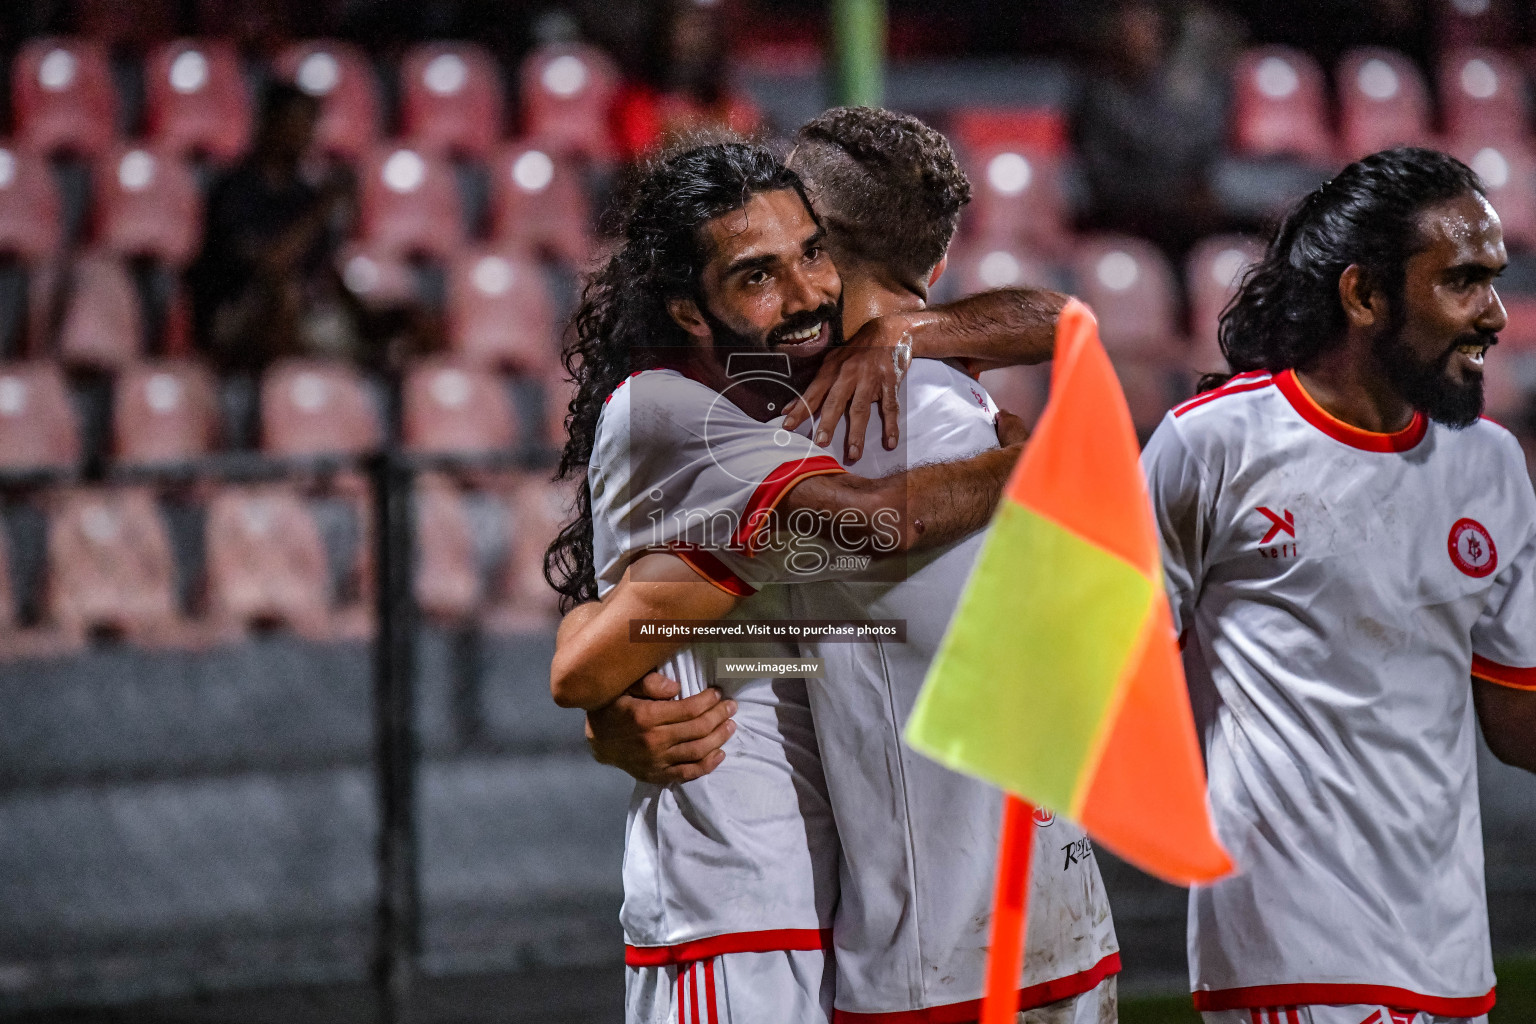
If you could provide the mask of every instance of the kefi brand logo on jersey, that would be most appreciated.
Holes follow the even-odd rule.
[[[1045,808],[1040,807],[1036,807],[1033,812],[1032,817],[1036,825],[1040,827],[1048,827],[1054,822],[1055,816],[1053,812]]]
[[[1490,534],[1482,524],[1470,518],[1462,518],[1452,526],[1448,539],[1448,551],[1451,559],[1458,569],[1465,574],[1477,578],[1486,577],[1496,570],[1498,562],[1496,547]]]

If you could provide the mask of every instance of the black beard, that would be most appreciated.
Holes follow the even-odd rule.
[[[1484,409],[1484,383],[1480,373],[1465,384],[1455,383],[1448,375],[1448,365],[1460,345],[1474,343],[1496,344],[1496,338],[1482,333],[1457,339],[1437,360],[1420,362],[1402,341],[1403,325],[1395,322],[1376,341],[1373,347],[1377,362],[1398,394],[1416,410],[1434,421],[1456,430],[1465,429],[1478,421]]]
[[[711,330],[714,347],[722,352],[720,359],[722,366],[726,363],[725,354],[731,351],[773,352],[786,335],[826,322],[830,334],[829,344],[813,356],[801,357],[790,356],[790,378],[788,382],[797,394],[802,393],[815,377],[827,352],[844,343],[842,328],[843,304],[841,295],[836,303],[826,303],[817,309],[795,314],[770,331],[762,334],[747,334],[735,331],[714,314],[702,299],[695,301],[701,316]]]

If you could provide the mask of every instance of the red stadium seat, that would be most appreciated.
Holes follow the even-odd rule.
[[[1292,156],[1331,166],[1335,149],[1329,125],[1326,84],[1322,70],[1310,56],[1298,50],[1273,45],[1249,49],[1239,59],[1234,70],[1234,94],[1231,126],[1233,149],[1240,155],[1259,157],[1272,156]]]
[[[205,365],[191,360],[169,360],[133,365],[123,370],[116,378],[112,411],[114,461],[119,467],[178,462],[199,458],[217,449],[220,439],[220,413],[215,376]]]
[[[176,267],[186,266],[196,254],[201,241],[202,203],[198,187],[189,167],[177,156],[169,151],[122,147],[98,164],[95,176],[95,214],[97,239],[108,249],[127,255],[147,255]]]
[[[89,369],[116,370],[142,358],[143,321],[138,291],[121,257],[95,248],[78,256],[65,268],[62,279],[55,267],[43,268],[32,276],[31,289],[33,312],[39,318],[56,306],[63,310],[56,337],[56,354],[66,365]]]
[[[1185,266],[1185,283],[1191,306],[1191,334],[1195,344],[1196,370],[1221,371],[1226,366],[1217,342],[1219,315],[1235,292],[1246,269],[1263,256],[1264,245],[1257,237],[1245,235],[1219,235],[1203,239],[1191,252]]]
[[[64,375],[55,363],[41,361],[0,363],[0,469],[11,470],[51,469],[70,470],[77,468],[81,454],[79,434]]]
[[[481,160],[489,158],[503,131],[503,86],[495,61],[484,49],[469,43],[426,43],[410,48],[401,64],[401,132],[408,144],[436,154],[452,153]]]
[[[377,144],[380,134],[380,103],[377,83],[372,67],[363,51],[353,44],[337,40],[312,40],[290,44],[281,51],[275,61],[275,71],[281,79],[295,84],[321,101],[321,112],[316,131],[316,145],[325,154],[351,162],[362,160]]]
[[[415,270],[406,254],[379,244],[352,243],[343,247],[337,257],[337,266],[346,287],[361,303],[374,308],[391,308],[413,303],[420,298]]]
[[[996,241],[1012,240],[1029,247],[1048,251],[1062,246],[1069,234],[1068,213],[1062,186],[1059,162],[1052,155],[1019,147],[992,147],[971,151],[968,164],[975,197],[965,216],[966,230],[975,237]]]
[[[474,613],[482,600],[482,582],[477,562],[474,535],[460,492],[450,480],[440,474],[427,474],[420,479],[415,494],[417,567],[414,577],[415,597],[422,613],[435,620],[449,622],[461,621]]]
[[[1156,354],[1169,352],[1169,341],[1176,336],[1177,290],[1174,275],[1165,257],[1149,242],[1128,236],[1098,235],[1081,240],[1074,261],[1075,289],[1097,316],[1102,339],[1111,354]]]
[[[362,169],[360,191],[360,223],[362,242],[402,254],[422,253],[446,260],[463,245],[465,233],[459,198],[452,168],[444,159],[408,147],[376,151]]]
[[[551,482],[542,475],[520,474],[515,480],[509,500],[510,516],[509,556],[495,591],[495,605],[486,616],[489,626],[506,630],[547,627],[558,618],[558,595],[550,588],[543,575],[543,563],[546,550],[559,531],[574,515],[575,487],[568,482]]]
[[[536,49],[525,58],[520,70],[521,134],[561,153],[574,154],[602,162],[613,157],[609,117],[618,82],[617,70],[611,59],[598,48],[576,44],[560,44]]]
[[[953,112],[950,119],[949,137],[965,152],[1012,149],[1063,159],[1071,154],[1070,132],[1066,117],[1062,111],[1052,108],[963,108]]]
[[[1486,188],[1489,201],[1500,216],[1506,243],[1510,248],[1529,249],[1536,246],[1536,156],[1523,139],[1510,139],[1503,142],[1481,145],[1468,141],[1454,143],[1449,147],[1451,153],[1469,165],[1478,174]]]
[[[231,162],[243,154],[248,144],[252,126],[251,103],[237,51],[227,41],[182,39],[166,43],[150,54],[145,65],[145,94],[147,134],[157,148],[184,155],[205,155],[219,162]]]
[[[16,139],[20,145],[32,151],[49,154],[65,151],[88,157],[100,156],[110,146],[115,135],[116,98],[105,48],[95,41],[76,38],[46,37],[33,39],[22,46],[12,67],[12,95]]]
[[[1040,286],[1048,283],[1051,276],[1036,255],[1007,240],[993,243],[983,238],[973,241],[964,241],[951,250],[946,276],[952,276],[959,295],[965,295],[992,289],[1028,285]]]
[[[13,254],[28,262],[42,262],[56,253],[61,243],[60,197],[46,160],[40,156],[10,148],[0,148],[0,251]]]
[[[285,358],[266,370],[261,383],[261,449],[269,454],[283,456],[335,455],[348,456],[365,454],[378,448],[383,438],[377,410],[368,397],[362,377],[349,364]]]
[[[51,496],[47,543],[48,563],[44,598],[45,618],[61,631],[81,637],[100,631],[150,645],[175,642],[180,618],[176,599],[174,562],[166,528],[148,488],[80,488]]]
[[[402,384],[403,432],[405,445],[413,451],[441,453],[482,453],[509,449],[517,440],[516,417],[501,379],[494,373],[460,362],[439,358],[423,359],[407,371]]]
[[[223,488],[208,504],[205,531],[205,601],[207,614],[212,621],[239,626],[286,625],[306,635],[327,639],[331,634],[330,581],[326,554],[316,522],[296,493],[279,485]]]
[[[1429,91],[1417,67],[1404,54],[1381,48],[1365,47],[1349,51],[1340,60],[1337,76],[1340,116],[1340,158],[1350,161],[1393,146],[1433,144]]]
[[[514,251],[491,248],[477,248],[463,252],[448,268],[448,335],[450,348],[466,361],[485,366],[528,372],[547,370],[557,364],[558,350],[555,315],[542,268],[535,262]]]
[[[1518,63],[1508,55],[1495,50],[1479,48],[1461,48],[1443,55],[1439,66],[1438,83],[1446,133],[1452,140],[1471,142],[1506,142],[1526,139],[1527,132],[1526,78]]]
[[[511,144],[500,151],[492,165],[492,236],[499,242],[523,246],[575,267],[586,266],[592,252],[591,213],[578,168],[571,160],[557,152],[524,142]]]

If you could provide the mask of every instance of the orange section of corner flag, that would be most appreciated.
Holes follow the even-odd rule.
[[[910,744],[950,766],[993,782],[1014,795],[1072,818],[1116,854],[1153,874],[1180,884],[1211,880],[1231,871],[1231,862],[1215,837],[1206,806],[1204,772],[1163,585],[1159,543],[1128,408],[1088,307],[1073,299],[1059,317],[1050,400],[1010,481],[969,582],[907,728]]]

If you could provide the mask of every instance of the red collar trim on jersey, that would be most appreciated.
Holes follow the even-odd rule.
[[[1360,450],[1385,453],[1404,452],[1411,450],[1421,442],[1428,430],[1428,420],[1422,413],[1416,411],[1408,426],[1394,433],[1382,433],[1363,430],[1338,419],[1324,409],[1308,394],[1294,371],[1289,369],[1275,376],[1277,386],[1300,416],[1315,427],[1336,440]]]

